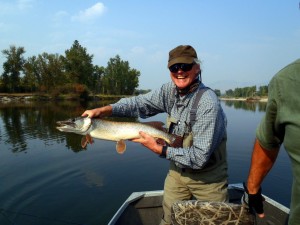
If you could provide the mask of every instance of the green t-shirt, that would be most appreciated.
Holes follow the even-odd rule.
[[[266,149],[271,150],[279,147],[283,143],[286,150],[292,162],[293,182],[291,208],[291,213],[290,224],[299,224],[300,218],[300,59],[298,59],[281,70],[274,76],[270,82],[269,86],[268,101],[265,115],[258,127],[256,132],[256,136],[262,146]]]

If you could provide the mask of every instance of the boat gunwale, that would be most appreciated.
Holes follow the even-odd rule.
[[[128,206],[131,203],[135,201],[144,197],[162,196],[164,191],[162,190],[158,190],[156,191],[149,191],[135,192],[131,193],[131,194],[125,201],[117,211],[112,218],[108,224],[109,225],[113,225],[119,218]]]
[[[263,194],[261,195],[264,197],[265,201],[269,203],[271,205],[277,208],[287,214],[289,214],[290,210],[289,208],[278,202]],[[236,184],[231,184],[230,183],[229,188],[233,188],[237,189],[244,190],[243,185],[244,184],[238,183]]]
[[[118,220],[122,214],[131,203],[136,201],[144,197],[162,196],[164,192],[163,190],[159,190],[155,191],[148,191],[136,192],[132,192],[131,194],[125,201],[117,211],[109,222],[108,225],[114,225]],[[262,196],[264,197],[266,202],[278,209],[287,214],[289,214],[290,210],[290,209],[278,202],[264,195]],[[236,183],[234,184],[230,184],[228,185],[228,189],[244,190],[243,185],[242,183]]]

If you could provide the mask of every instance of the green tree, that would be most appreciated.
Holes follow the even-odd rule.
[[[137,95],[141,94],[145,94],[151,92],[151,89],[144,90],[140,89],[140,90],[137,89],[134,94]]]
[[[38,88],[40,81],[40,77],[38,72],[37,63],[37,58],[36,56],[32,56],[27,59],[23,67],[24,71],[24,76],[22,79],[22,86],[24,87],[24,91],[27,92],[27,91],[31,92],[35,92]]]
[[[232,89],[227,90],[225,91],[225,95],[228,97],[233,97],[234,95],[234,93]]]
[[[102,67],[100,67],[96,65],[97,66],[94,66],[93,80],[92,84],[94,85],[91,88],[91,90],[95,93],[101,93],[101,86],[103,86],[103,84],[102,83],[105,70],[105,68],[101,66]]]
[[[115,58],[111,58],[108,63],[107,68],[106,66],[105,73],[103,79],[102,85],[104,85],[103,92],[103,93],[108,94],[113,94],[120,95],[124,94],[128,95],[132,95],[137,87],[138,87],[140,72],[139,71],[135,69],[131,69],[128,61],[125,61],[121,60],[120,56],[118,54]]]
[[[4,71],[0,78],[0,91],[5,92],[25,91],[30,92],[41,91],[49,93],[56,89],[57,96],[61,93],[70,93],[74,92],[78,94],[87,93],[91,90],[95,93],[114,94],[122,95],[123,94],[130,95],[134,94],[139,84],[139,79],[140,73],[137,69],[130,68],[128,61],[123,61],[118,55],[114,58],[110,59],[106,68],[101,66],[94,66],[92,63],[93,55],[88,54],[86,48],[82,47],[76,39],[71,48],[65,51],[65,55],[51,54],[45,52],[36,56],[29,57],[26,61],[23,56],[25,52],[23,47],[16,48],[15,46],[10,46],[10,49],[1,51],[6,56],[7,60],[3,65]]]
[[[3,87],[2,88],[4,92],[20,92],[21,90],[20,83],[20,79],[21,73],[23,69],[23,66],[25,62],[23,55],[25,52],[24,47],[17,47],[13,45],[11,45],[9,49],[2,50],[3,55],[6,57],[6,61],[3,64],[3,68],[4,70],[1,77]]]
[[[260,96],[267,96],[268,94],[268,86],[266,85],[264,86],[260,86],[257,94]]]
[[[234,89],[233,94],[234,97],[244,97],[242,98],[252,97],[256,95],[256,86],[250,86],[252,87],[236,88]],[[226,93],[229,93],[227,90]]]
[[[38,90],[48,92],[55,87],[56,87],[65,83],[65,77],[63,61],[61,56],[57,54],[49,54],[45,52],[35,57],[36,56],[29,57],[24,65],[24,76],[22,80],[23,85],[25,90],[35,91]]]
[[[64,67],[61,57],[57,54],[53,54],[43,53],[39,55],[38,54],[37,63],[37,69],[36,73],[37,79],[38,79],[40,80],[39,85],[39,90],[44,91],[48,92],[53,88],[64,83],[65,80]]]
[[[242,97],[243,95],[242,88],[235,88],[234,91],[234,97]]]
[[[214,91],[219,98],[221,95],[221,91],[219,89],[215,89]]]
[[[87,52],[86,48],[82,47],[76,39],[70,49],[65,51],[64,63],[67,80],[68,83],[76,83],[83,84],[90,88],[91,87],[93,86],[93,79],[94,67],[92,63],[93,55],[89,55]]]
[[[268,86],[260,86],[258,90],[258,92],[256,86],[249,86],[251,87],[235,88],[234,90],[230,89],[225,91],[225,96],[228,97],[244,97],[249,98],[247,97],[264,96],[268,96]]]

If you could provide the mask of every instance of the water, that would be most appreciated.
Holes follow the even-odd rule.
[[[68,102],[53,103],[43,102],[38,104],[28,103],[21,103],[0,105],[0,225],[7,225],[45,225],[49,224],[54,225],[79,224],[92,225],[106,224],[127,197],[134,191],[161,190],[168,170],[168,161],[159,157],[147,149],[136,143],[127,142],[127,151],[121,156],[115,151],[115,142],[97,140],[85,150],[80,147],[81,135],[62,133],[55,129],[55,121],[78,116],[87,108],[92,108],[97,105],[84,103]],[[247,177],[256,127],[264,113],[265,104],[261,103],[231,102],[221,102],[228,119],[228,147],[229,179],[230,183],[238,183],[244,181]],[[288,207],[290,202],[290,192],[292,177],[289,158],[283,148],[275,165],[263,184],[263,193]],[[165,115],[161,114],[147,120],[158,120],[165,121]]]

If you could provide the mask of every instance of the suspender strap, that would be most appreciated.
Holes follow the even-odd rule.
[[[176,97],[175,96],[176,92],[176,88],[173,88],[171,95],[169,99],[170,100],[169,105],[169,107],[170,113],[175,103],[175,99]]]
[[[198,105],[203,94],[207,89],[210,89],[207,87],[202,87],[196,94],[196,96],[191,109],[190,114],[190,128],[192,128],[196,121],[196,117],[197,109]],[[174,87],[170,100],[170,112],[175,102],[175,89]],[[173,121],[169,121],[168,119],[168,128],[170,128],[171,123],[169,122],[175,122]]]
[[[191,109],[190,114],[190,127],[192,128],[196,121],[196,117],[197,109],[198,104],[204,92],[208,89],[210,88],[205,87],[203,88],[201,88],[197,93]]]

